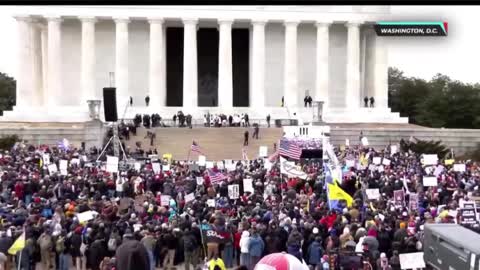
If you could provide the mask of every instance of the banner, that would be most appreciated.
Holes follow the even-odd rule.
[[[229,198],[234,200],[239,198],[240,191],[239,190],[239,185],[237,184],[233,184],[235,185],[229,185],[228,188],[228,196]]]
[[[307,179],[308,175],[304,172],[302,171],[300,167],[295,165],[294,162],[290,162],[285,159],[286,158],[280,157],[281,173],[283,174],[287,174],[288,177],[297,177],[304,180]]]
[[[60,160],[59,163],[59,167],[61,175],[62,175],[66,176],[68,174],[67,170],[68,166],[68,160]]]
[[[104,169],[108,172],[113,173],[118,173],[118,161],[119,161],[118,157],[111,156],[107,156],[106,168]]]
[[[243,179],[243,184],[244,192],[247,192],[254,193],[253,182],[253,180],[249,178],[245,178],[247,179]]]
[[[464,164],[454,164],[453,166],[453,170],[456,172],[465,172],[466,170],[466,165]]]
[[[79,223],[83,223],[93,219],[98,215],[98,212],[90,210],[91,211],[87,211],[80,213],[76,214],[77,218]]]
[[[416,193],[410,193],[409,196],[409,207],[408,207],[410,211],[414,211],[418,209],[418,194]]]
[[[222,232],[216,231],[212,229],[204,230],[202,229],[203,235],[204,233],[204,238],[207,243],[220,243],[218,244],[226,243],[230,241],[230,234],[227,232]]]
[[[395,190],[394,193],[394,203],[396,207],[403,207],[405,202],[405,194],[403,189],[401,190]]]
[[[423,165],[437,165],[438,161],[438,157],[437,154],[423,154]]]

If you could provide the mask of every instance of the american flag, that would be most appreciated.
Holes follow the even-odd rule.
[[[227,176],[220,172],[214,172],[213,170],[209,169],[208,168],[207,172],[210,179],[211,184],[215,184],[223,181],[227,179]]]
[[[279,150],[279,154],[283,156],[286,156],[293,159],[298,160],[299,160],[302,153],[302,149],[296,144],[292,142],[290,142],[286,140],[281,140],[280,143]]]
[[[273,162],[277,160],[279,156],[279,150],[277,149],[273,154],[268,157],[269,162]]]
[[[203,154],[200,149],[200,146],[194,141],[193,140],[191,147],[191,151],[196,152],[202,154]]]

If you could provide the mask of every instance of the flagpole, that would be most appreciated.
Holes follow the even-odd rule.
[[[17,264],[18,264],[17,270],[20,270],[21,268],[21,263],[22,253],[23,249],[21,250],[20,251],[19,259]]]

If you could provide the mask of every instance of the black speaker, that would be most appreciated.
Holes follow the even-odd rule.
[[[117,111],[116,96],[116,88],[112,87],[106,87],[104,88],[103,89],[104,111],[105,121],[110,122],[116,122],[118,119]]]

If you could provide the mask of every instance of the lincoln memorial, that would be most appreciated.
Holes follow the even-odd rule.
[[[137,113],[157,113],[169,119],[179,109],[200,119],[204,113],[249,113],[252,119],[264,119],[268,113],[274,118],[302,117],[306,121],[312,117],[312,108],[304,108],[304,97],[308,94],[316,101],[324,101],[324,118],[327,122],[344,123],[360,122],[403,123],[408,121],[388,109],[388,61],[387,38],[377,38],[372,26],[377,21],[392,20],[388,6],[91,6],[22,6],[16,18],[18,29],[18,48],[17,103],[13,110],[5,113],[0,121],[62,122],[89,121],[87,100],[102,100],[102,88],[112,86],[116,87],[118,117],[130,119]],[[374,108],[364,107],[364,97],[375,97]],[[150,96],[150,105],[146,106],[144,98]],[[282,108],[282,96],[286,104]],[[128,104],[131,96],[133,105]]]

